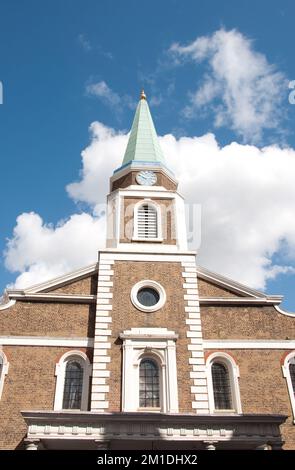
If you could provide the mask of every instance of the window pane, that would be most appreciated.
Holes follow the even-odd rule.
[[[156,363],[149,359],[145,359],[141,361],[139,373],[140,377],[139,392],[139,406],[144,408],[149,407],[159,407],[160,405],[159,377],[159,369]]]
[[[149,287],[145,287],[141,289],[140,289],[137,294],[137,298],[140,304],[141,304],[148,307],[148,306],[152,306],[156,305],[159,301],[160,300],[160,296],[158,292],[154,289]]]
[[[291,380],[293,391],[294,397],[295,395],[295,363],[294,365],[293,363],[289,365],[289,369]]]
[[[81,407],[82,390],[83,384],[83,370],[82,365],[75,361],[69,361],[66,366],[63,402],[63,409],[80,409]]]
[[[215,409],[232,409],[232,401],[230,381],[228,370],[223,364],[215,362],[212,366],[212,377],[214,397]]]

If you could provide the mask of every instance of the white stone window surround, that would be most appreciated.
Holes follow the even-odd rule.
[[[206,361],[206,368],[208,388],[209,410],[211,414],[221,414],[236,413],[241,414],[242,412],[241,401],[240,397],[239,384],[238,380],[240,375],[239,372],[239,368],[232,356],[222,351],[218,351],[213,353],[209,355]],[[231,394],[233,409],[229,410],[223,410],[215,409],[214,396],[212,376],[212,365],[215,361],[222,364],[228,369],[231,390]]]
[[[2,395],[4,385],[5,377],[8,374],[9,364],[6,356],[2,350],[0,350],[0,400]]]
[[[82,366],[83,370],[83,386],[81,404],[81,411],[88,411],[89,393],[89,380],[92,373],[92,367],[89,360],[87,356],[84,352],[77,350],[73,350],[65,353],[60,359],[55,368],[56,381],[56,385],[54,405],[54,410],[62,410],[64,392],[65,376],[67,363],[70,361],[76,361]]]
[[[293,351],[287,355],[282,366],[282,370],[284,378],[286,379],[287,385],[293,416],[293,422],[295,425],[295,391],[292,384],[290,373],[290,367],[289,369],[290,364],[295,364],[295,351]]]
[[[139,310],[146,312],[153,312],[158,310],[163,307],[166,301],[166,293],[163,287],[157,282],[153,280],[142,280],[137,283],[132,287],[130,297],[131,295],[131,300],[134,306]],[[159,301],[155,305],[151,306],[146,306],[140,303],[137,297],[138,291],[146,287],[155,289],[159,295]]]
[[[176,341],[178,337],[175,333],[164,328],[132,328],[121,333],[120,337],[123,341],[123,363],[122,386],[122,412],[141,411],[154,411],[168,413],[178,413],[178,395],[177,378],[176,355]],[[144,408],[139,408],[139,365],[144,358],[149,358],[155,361],[159,367],[160,383],[160,409]]]
[[[160,206],[150,198],[144,198],[144,199],[136,203],[134,207],[134,233],[132,239],[134,241],[160,242],[164,241],[163,240],[162,234],[161,211]],[[138,212],[141,206],[142,207],[143,206],[146,205],[150,206],[155,209],[156,213],[157,233],[157,237],[153,238],[150,238],[140,237],[138,231]]]

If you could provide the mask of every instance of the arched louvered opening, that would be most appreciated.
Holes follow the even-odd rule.
[[[223,364],[219,362],[214,362],[211,369],[212,375],[212,380],[214,397],[214,401],[215,409],[220,410],[228,410],[233,408],[232,400],[232,396],[229,372],[227,367]]]
[[[151,239],[159,237],[158,230],[158,221],[157,210],[153,205],[149,204],[142,204],[137,211],[137,234],[138,238],[145,239]]]
[[[140,408],[160,408],[160,387],[159,368],[156,362],[150,359],[143,359],[140,364],[139,373],[139,404]]]
[[[294,363],[290,363],[289,368],[290,377],[293,391],[294,398],[295,396],[295,361]]]
[[[83,384],[83,368],[81,364],[76,360],[69,360],[66,366],[64,388],[63,398],[63,402],[62,409],[81,409],[81,405]]]

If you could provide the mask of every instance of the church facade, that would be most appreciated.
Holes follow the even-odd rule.
[[[141,93],[122,165],[110,178],[110,191],[107,202],[107,233],[105,249],[99,251],[97,263],[47,282],[22,290],[8,290],[0,310],[0,449],[48,450],[53,449],[153,449],[157,450],[218,449],[295,449],[295,315],[279,309],[283,297],[267,295],[198,266],[196,252],[188,250],[184,201],[178,190],[178,183],[166,162],[159,144],[145,95]]]

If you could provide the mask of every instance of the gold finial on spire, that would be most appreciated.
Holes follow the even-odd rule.
[[[146,96],[144,90],[145,89],[142,89],[140,97],[140,99],[145,99],[146,101]]]

